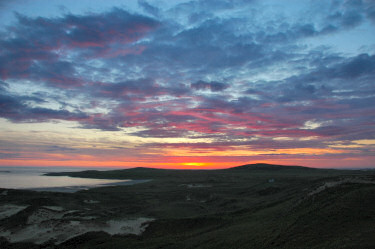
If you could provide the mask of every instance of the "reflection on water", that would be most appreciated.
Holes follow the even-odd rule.
[[[107,185],[123,182],[130,180],[115,180],[97,179],[79,178],[64,176],[45,176],[42,174],[49,172],[58,172],[77,171],[88,170],[88,168],[79,168],[57,167],[0,167],[0,188],[26,189],[35,188],[45,188],[62,187],[83,186],[92,187],[102,185]],[[96,170],[110,170],[107,168],[93,168]]]

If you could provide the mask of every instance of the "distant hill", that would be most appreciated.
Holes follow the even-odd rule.
[[[250,164],[239,166],[234,167],[227,169],[230,170],[288,170],[293,169],[310,170],[314,170],[314,168],[305,167],[301,166],[294,166],[278,165],[263,163],[258,163],[254,164]]]
[[[90,170],[78,172],[55,172],[44,174],[50,176],[64,176],[81,177],[88,178],[111,179],[155,179],[159,178],[180,177],[195,175],[203,174],[209,170],[190,170],[168,169],[138,167],[135,168],[125,169],[102,171]]]
[[[255,164],[250,164],[224,169],[209,170],[201,169],[188,170],[184,169],[166,169],[154,168],[138,167],[134,168],[126,169],[103,171],[90,170],[78,172],[56,172],[48,173],[45,175],[54,176],[66,176],[90,178],[113,179],[155,179],[159,178],[182,177],[192,177],[207,176],[213,174],[242,174],[241,171],[255,171],[259,172],[278,171],[289,172],[295,170],[299,172],[303,171],[304,172],[308,170],[309,172],[312,170],[318,171],[318,169],[311,168],[299,166],[291,166],[277,165],[262,163]]]

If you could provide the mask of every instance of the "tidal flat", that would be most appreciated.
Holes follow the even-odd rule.
[[[139,168],[119,170],[48,173],[54,175],[100,179],[115,179],[150,180],[131,185],[108,186],[83,190],[73,193],[6,189],[0,189],[0,248],[57,248],[61,249],[80,248],[168,248],[203,248],[286,248],[375,248],[375,171],[318,169],[300,167],[260,164],[253,164],[221,170],[174,170]]]

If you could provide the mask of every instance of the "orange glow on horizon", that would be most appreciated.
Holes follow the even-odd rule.
[[[221,169],[254,163],[264,163],[284,165],[296,165],[320,168],[337,167],[373,167],[375,166],[371,163],[375,161],[375,156],[359,157],[354,156],[342,157],[338,160],[331,160],[338,155],[351,152],[355,154],[355,150],[350,149],[324,148],[292,148],[268,150],[251,150],[251,148],[244,146],[232,146],[220,151],[218,150],[202,148],[198,149],[178,148],[164,148],[158,151],[148,151],[141,154],[134,154],[126,156],[119,153],[114,155],[103,153],[95,155],[91,154],[43,152],[33,151],[30,149],[22,153],[23,157],[19,158],[0,159],[0,166],[34,166],[51,167],[55,166],[72,167],[97,167],[120,168],[147,167],[152,168],[179,169]],[[363,142],[361,143],[369,143],[367,140]],[[4,155],[8,151],[3,151]]]
[[[188,166],[194,166],[199,167],[206,166],[210,165],[207,163],[201,163],[193,162],[189,162],[187,163],[181,163],[181,165]]]
[[[176,169],[223,169],[247,164],[258,163],[264,163],[284,165],[304,166],[318,168],[337,168],[341,167],[354,168],[353,162],[356,162],[357,167],[373,167],[372,163],[375,159],[375,157],[355,158],[351,157],[345,158],[334,163],[330,159],[318,158],[285,158],[271,159],[243,160],[221,161],[217,158],[203,157],[200,158],[196,157],[185,157],[177,158],[178,157],[165,159],[165,162],[154,160],[156,161],[124,161],[110,160],[106,161],[86,160],[44,160],[27,160],[15,159],[11,160],[7,159],[0,160],[0,166],[19,166],[42,167],[52,167],[56,166],[65,167],[95,167],[122,168],[145,167],[153,168]]]
[[[228,168],[244,164],[240,162],[227,162],[197,163],[165,162],[167,163],[157,162],[133,162],[111,161],[79,161],[75,160],[67,161],[45,160],[0,160],[0,166],[20,166],[43,167],[55,167],[53,166],[62,167],[109,167],[122,168],[145,167],[154,168],[177,169],[213,169]]]

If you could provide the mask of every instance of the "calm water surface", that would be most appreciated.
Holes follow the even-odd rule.
[[[91,170],[91,169],[98,170],[111,170],[111,168],[93,168],[51,167],[0,167],[0,188],[23,189],[29,189],[50,188],[52,192],[54,187],[55,191],[71,192],[75,191],[67,191],[69,188],[76,191],[82,189],[93,187],[98,187],[104,185],[115,185],[128,182],[132,180],[116,180],[98,179],[80,178],[64,176],[44,176],[43,174],[51,172],[61,172]],[[42,189],[45,190],[49,189]]]

